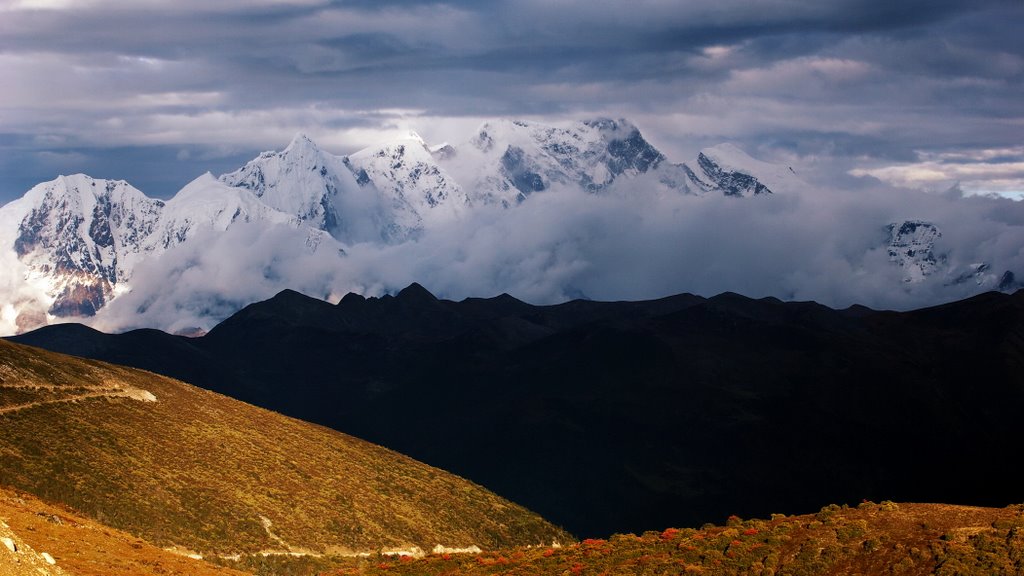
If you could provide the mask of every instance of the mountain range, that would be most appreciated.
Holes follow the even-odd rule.
[[[296,272],[281,263],[307,257],[301,267],[315,279],[305,288],[330,299],[338,287],[320,277],[351,266],[345,254],[369,246],[387,247],[420,241],[425,233],[458,226],[480,210],[503,206],[509,214],[531,197],[583,192],[586,197],[623,197],[628,201],[686,196],[769,197],[810,188],[791,168],[755,160],[729,143],[702,150],[692,163],[672,163],[628,121],[600,119],[558,127],[513,120],[488,121],[463,144],[430,146],[416,133],[345,156],[330,155],[301,133],[282,151],[264,153],[236,171],[219,176],[201,175],[168,200],[150,198],[126,182],[96,179],[79,173],[34,186],[23,197],[0,208],[0,264],[8,271],[0,281],[0,333],[15,333],[62,320],[90,318],[124,295],[133,293],[127,309],[138,318],[127,325],[189,331],[206,329],[257,297],[230,294],[231,278],[217,278],[217,268],[230,268],[226,259],[249,263],[245,282],[259,281],[264,299],[284,287],[297,286]],[[942,241],[939,225],[925,219],[872,222],[878,231],[876,246],[887,250],[891,264],[903,270],[903,281],[913,284],[936,274],[949,284],[972,283],[981,288],[1012,290],[1020,286],[1011,271],[991,262],[952,266],[936,243]],[[208,270],[199,282],[208,295],[203,304],[170,302],[176,311],[192,305],[191,316],[169,313],[175,320],[159,319],[149,309],[168,285],[199,274],[194,268]],[[399,289],[385,278],[364,278],[364,288],[377,292]],[[515,266],[499,274],[515,274]],[[561,290],[573,295],[572,285]],[[750,210],[763,210],[758,202]]]
[[[743,161],[755,162],[737,149],[727,146],[702,152],[693,167],[670,163],[627,121],[600,120],[556,128],[518,121],[485,123],[468,143],[458,148],[448,145],[431,148],[414,133],[407,138],[340,157],[324,152],[301,133],[282,152],[266,152],[236,171],[219,177],[203,174],[167,201],[150,198],[124,181],[99,180],[83,175],[63,176],[30,189],[25,196],[0,208],[0,250],[10,250],[5,259],[33,290],[7,296],[8,316],[17,330],[40,325],[56,318],[91,316],[128,287],[139,262],[196,239],[204,231],[222,232],[240,223],[297,227],[309,249],[333,249],[359,242],[392,243],[415,239],[425,227],[449,221],[473,206],[495,204],[511,207],[532,194],[561,186],[573,186],[596,192],[609,188],[619,179],[644,179],[653,189],[685,193],[720,193],[739,196],[771,193],[766,185],[742,170]],[[721,157],[742,164],[739,168],[716,160]]]
[[[243,309],[200,338],[186,338],[148,329],[108,335],[76,324],[50,326],[15,338],[19,342],[163,373],[262,406],[364,438],[478,482],[582,537],[715,521],[728,515],[765,516],[773,511],[812,511],[828,503],[872,499],[1001,505],[1022,500],[1020,461],[1007,455],[1024,399],[1024,290],[1011,295],[994,292],[942,306],[901,313],[854,307],[838,310],[813,303],[748,298],[727,293],[709,299],[687,294],[651,301],[605,303],[580,300],[552,306],[533,306],[506,295],[488,299],[440,300],[417,284],[393,296],[367,298],[351,293],[335,305],[288,290]]]

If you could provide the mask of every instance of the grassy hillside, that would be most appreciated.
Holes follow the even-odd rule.
[[[476,545],[486,549],[499,546],[571,540],[570,536],[530,512],[467,481],[370,443],[261,409],[154,374],[66,356],[0,341],[0,485],[11,486],[52,502],[64,503],[84,515],[163,547],[171,545],[208,555],[271,551],[279,553],[342,553],[396,548]]]
[[[78,576],[133,576],[141,574],[178,574],[194,576],[244,576],[245,573],[217,566],[158,548],[127,533],[99,524],[64,507],[47,504],[25,493],[17,493],[8,489],[0,489],[0,538],[11,538],[18,550],[14,553],[0,545],[0,576],[26,575],[40,576],[39,568],[52,575],[68,574]],[[51,557],[53,565],[43,557],[43,552]]]
[[[935,576],[1008,576],[1024,574],[1024,505],[999,509],[927,504],[866,503],[856,508],[830,506],[811,516],[775,516],[770,520],[742,520],[732,516],[726,526],[707,526],[701,529],[670,529],[637,535],[616,535],[607,540],[588,540],[563,548],[520,548],[487,553],[475,557],[434,555],[427,558],[368,561],[323,573],[327,576],[368,575],[464,576],[513,575],[561,575],[584,576],[702,574],[708,576],[841,576],[853,575]]]

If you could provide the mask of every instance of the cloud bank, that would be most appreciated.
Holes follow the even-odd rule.
[[[1024,47],[1019,39],[1024,9],[1019,0],[937,1],[847,0],[824,2],[729,0],[545,1],[261,0],[257,2],[0,0],[0,203],[59,173],[84,172],[96,177],[125,178],[150,194],[166,197],[202,171],[223,172],[301,131],[345,154],[414,127],[432,143],[471,131],[484,117],[517,117],[542,121],[600,116],[631,118],[669,158],[688,158],[705,146],[731,141],[766,159],[810,166],[826,177],[841,178],[852,169],[870,170],[895,182],[936,189],[934,163],[956,154],[983,170],[943,169],[940,173],[969,192],[1024,193],[1019,145],[1024,118]],[[984,151],[1013,148],[1015,160],[994,173]]]
[[[1024,278],[1024,204],[1005,199],[902,191],[882,186],[854,191],[809,188],[742,200],[715,195],[654,197],[639,190],[620,190],[608,195],[594,195],[570,189],[557,189],[534,195],[514,209],[484,207],[443,228],[428,229],[419,240],[391,246],[364,244],[342,247],[326,241],[313,252],[304,245],[305,234],[290,227],[239,226],[200,242],[185,244],[139,266],[131,292],[112,301],[92,324],[109,332],[145,326],[175,331],[196,326],[206,328],[244,305],[288,288],[335,302],[350,291],[372,296],[393,293],[415,281],[444,298],[485,297],[506,292],[531,303],[548,304],[581,297],[603,300],[656,298],[684,291],[709,296],[728,290],[755,297],[773,296],[789,300],[814,300],[838,308],[858,303],[877,308],[904,309],[937,304],[992,289],[1006,269]],[[942,232],[934,252],[945,260],[938,272],[919,283],[905,283],[903,271],[889,260],[887,223],[919,218],[937,223]],[[982,262],[991,265],[990,274],[956,280]]]

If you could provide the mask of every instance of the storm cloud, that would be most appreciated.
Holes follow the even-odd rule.
[[[689,158],[701,147],[729,140],[766,159],[802,165],[824,179],[845,180],[851,171],[905,186],[942,190],[958,181],[967,193],[1024,194],[1022,158],[1024,47],[1018,29],[1024,10],[1018,0],[964,2],[853,0],[822,2],[711,0],[424,2],[400,1],[259,0],[253,1],[1,0],[0,5],[0,203],[59,173],[84,172],[96,177],[127,179],[148,194],[167,197],[204,170],[225,171],[261,150],[275,148],[299,130],[343,154],[413,128],[434,143],[457,138],[487,118],[502,116],[553,122],[597,116],[630,117],[669,158]]]

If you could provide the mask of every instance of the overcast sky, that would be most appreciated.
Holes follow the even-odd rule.
[[[219,173],[234,169],[263,149],[282,149],[297,130],[306,132],[332,153],[347,153],[412,128],[432,142],[465,140],[483,119],[501,116],[556,122],[599,116],[627,117],[672,160],[686,161],[701,147],[730,140],[760,158],[802,167],[806,174],[858,186],[856,176],[873,175],[895,184],[941,191],[957,180],[966,192],[1024,194],[1024,3],[1019,0],[690,0],[556,0],[416,2],[404,0],[0,0],[0,204],[21,195],[35,183],[73,172],[127,180],[151,196],[166,197],[204,171]]]

